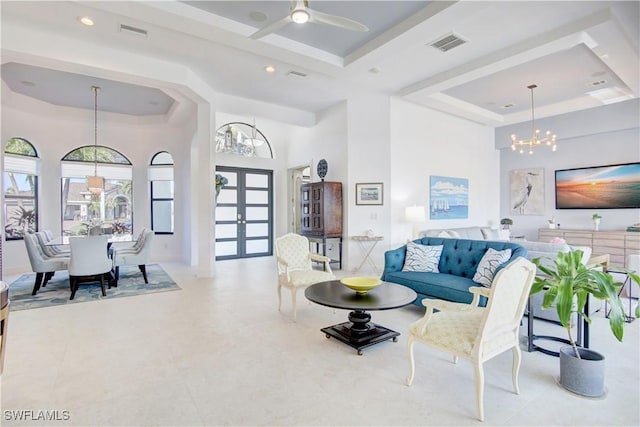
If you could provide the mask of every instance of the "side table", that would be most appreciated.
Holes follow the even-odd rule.
[[[603,271],[607,271],[610,260],[610,255],[608,254],[592,254],[587,263],[588,268],[589,267],[594,267],[600,265],[602,266],[603,270]]]
[[[569,340],[561,337],[545,335],[535,335],[534,330],[533,297],[534,296],[530,295],[528,301],[527,329],[528,335],[528,352],[539,351],[545,354],[557,357],[559,357],[559,352],[554,351],[535,344],[535,341],[539,339],[558,342],[566,344],[570,344]],[[589,323],[578,314],[576,319],[577,327],[577,336],[575,341],[577,345],[588,349],[590,344],[589,339]],[[589,301],[590,297],[588,295],[584,310],[589,313]]]
[[[383,236],[370,236],[363,235],[359,236],[353,236],[350,238],[358,243],[362,251],[365,255],[360,264],[354,271],[359,271],[367,262],[374,270],[374,271],[378,272],[378,267],[372,259],[371,254],[378,242],[383,240]]]
[[[630,291],[632,285],[631,280],[631,276],[629,275],[629,271],[616,269],[615,266],[611,268],[606,268],[605,272],[610,274],[611,273],[622,275],[625,277],[623,283],[618,292],[618,296],[620,296],[624,290],[625,286],[629,286]],[[624,313],[624,319],[626,323],[630,323],[635,320],[632,309],[632,299],[631,294],[628,299],[629,300],[628,313]],[[608,300],[605,300],[605,317],[609,318],[610,313],[610,309],[608,307]],[[632,272],[635,273],[635,271]]]

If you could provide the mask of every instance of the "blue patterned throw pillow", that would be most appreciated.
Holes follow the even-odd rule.
[[[473,281],[487,287],[491,287],[491,286],[496,269],[506,262],[511,258],[512,249],[506,249],[501,251],[497,251],[490,247],[485,253],[481,260],[473,277]]]
[[[438,265],[441,255],[443,249],[443,245],[431,246],[417,244],[413,242],[408,242],[404,265],[402,271],[431,272],[439,273]]]

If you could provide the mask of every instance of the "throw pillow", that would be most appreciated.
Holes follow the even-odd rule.
[[[487,287],[491,287],[494,275],[497,268],[509,260],[511,256],[511,249],[506,249],[501,251],[497,251],[490,247],[485,253],[481,260],[473,277],[473,281]]]
[[[461,234],[454,230],[447,230],[448,234],[453,238],[461,238]]]
[[[498,229],[493,229],[486,227],[487,228],[482,228],[481,230],[486,241],[487,240],[500,240],[501,237]]]
[[[431,246],[417,244],[413,242],[408,242],[404,265],[402,271],[431,272],[439,273],[438,265],[441,255],[443,249],[443,245]]]
[[[452,237],[448,232],[443,230],[443,231],[440,232],[437,237],[442,238],[450,238]]]

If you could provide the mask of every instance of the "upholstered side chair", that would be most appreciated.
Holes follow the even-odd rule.
[[[412,385],[415,371],[414,350],[414,342],[420,342],[452,354],[454,363],[461,357],[470,360],[475,368],[476,400],[478,419],[484,420],[483,394],[484,390],[484,376],[483,363],[507,350],[513,350],[512,380],[515,393],[519,395],[518,374],[521,362],[521,353],[518,336],[519,326],[536,272],[536,266],[520,256],[498,273],[494,279],[491,288],[477,287],[469,288],[475,296],[470,304],[458,303],[434,299],[425,299],[421,302],[427,308],[424,317],[411,325],[409,329],[408,346],[410,373],[407,379],[407,384]],[[486,307],[478,307],[481,294],[489,299]]]
[[[35,234],[25,234],[24,239],[28,255],[32,269],[36,274],[32,295],[36,295],[41,286],[45,287],[50,278],[53,277],[55,271],[60,271],[67,270],[70,261],[70,257],[48,257],[43,251]]]
[[[71,293],[70,300],[73,300],[81,282],[100,282],[102,295],[106,296],[104,284],[105,274],[110,274],[113,266],[112,261],[109,257],[107,251],[108,236],[102,235],[100,236],[70,237],[69,241],[71,249],[71,257],[68,270],[69,274],[71,289]]]
[[[120,266],[131,265],[137,265],[142,273],[145,283],[148,284],[148,280],[147,276],[146,267],[150,255],[152,242],[155,234],[152,230],[145,229],[136,243],[131,247],[119,248],[114,248],[112,254],[115,271],[114,285],[116,286],[119,279]]]
[[[68,250],[64,251],[56,248],[57,246],[48,245],[50,240],[45,232],[34,232],[36,237],[44,254],[49,257],[70,257],[70,251]]]
[[[318,254],[311,253],[309,249],[309,242],[306,237],[293,233],[289,233],[276,239],[276,253],[278,269],[278,283],[277,287],[278,301],[278,309],[280,312],[281,306],[281,291],[283,287],[288,288],[291,292],[293,316],[294,323],[296,320],[296,295],[298,290],[303,289],[315,283],[336,279],[331,269],[329,258]],[[312,261],[322,262],[324,265],[324,271],[313,269]]]
[[[54,245],[47,245],[54,253],[58,255],[62,254],[66,256],[70,256],[70,249],[65,245],[66,246]],[[54,236],[52,232],[49,230],[43,230],[42,232],[44,235],[44,240],[47,242],[54,240]]]

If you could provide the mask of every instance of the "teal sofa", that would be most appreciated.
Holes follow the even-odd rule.
[[[438,266],[440,273],[424,272],[402,271],[406,252],[406,245],[396,249],[385,252],[385,265],[381,280],[399,284],[412,289],[419,295],[413,304],[422,306],[421,301],[425,298],[434,298],[463,303],[470,303],[474,296],[467,290],[472,286],[482,286],[472,280],[481,259],[489,247],[497,250],[512,249],[512,256],[507,263],[497,269],[496,273],[518,257],[527,257],[527,249],[515,243],[495,241],[457,239],[429,237],[424,237],[413,242],[424,245],[443,245],[443,249]],[[486,305],[486,298],[482,297],[480,302],[482,306]]]

